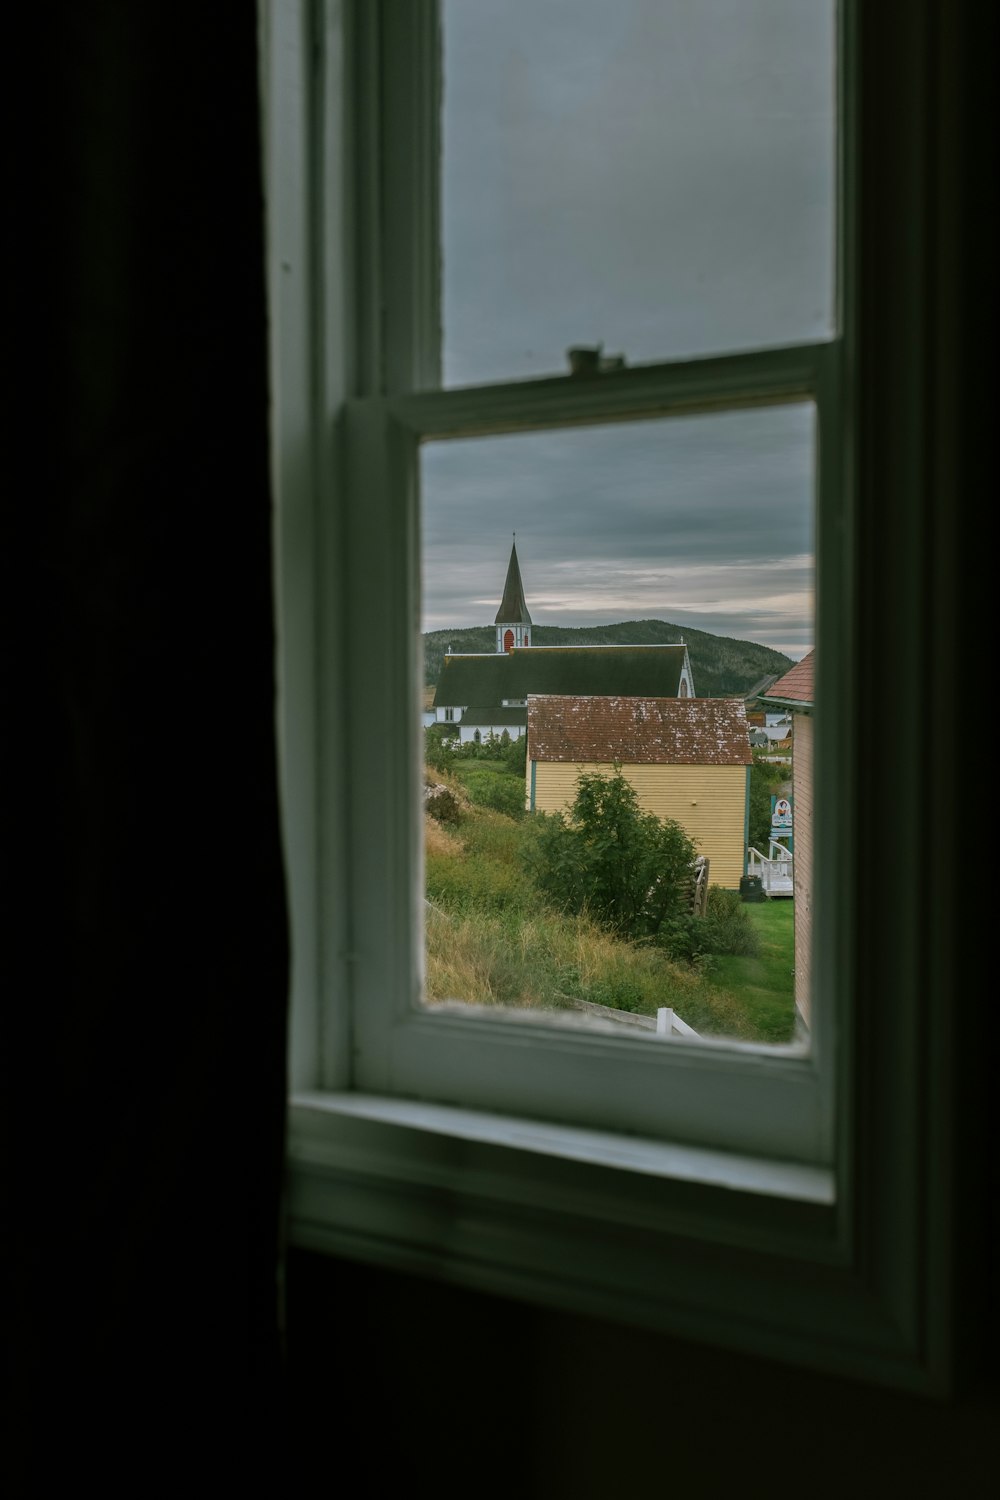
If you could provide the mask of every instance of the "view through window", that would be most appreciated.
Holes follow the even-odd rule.
[[[796,1037],[794,864],[800,791],[792,786],[796,720],[782,684],[813,650],[814,409],[796,405],[429,444],[423,450],[425,856],[428,1000],[549,1009],[691,1034],[785,1044]]]
[[[811,400],[424,444],[421,468],[427,1001],[572,1013],[583,1023],[779,1044],[808,1040],[817,417]],[[600,381],[641,365],[822,341],[834,333],[834,7],[830,0],[747,0],[746,4],[668,0],[514,0],[505,6],[443,0],[441,147],[443,380],[451,388],[549,376]]]

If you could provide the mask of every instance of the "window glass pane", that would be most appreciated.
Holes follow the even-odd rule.
[[[794,861],[812,842],[798,811],[811,820],[811,658],[813,634],[815,412],[810,402],[795,405],[426,444],[422,451],[426,945],[427,1000],[536,1011],[652,1031],[662,1010],[700,1035],[776,1043],[806,1039],[795,1006],[808,1018],[807,942],[795,929],[811,912],[811,882]],[[603,864],[591,856],[600,837],[616,846]],[[790,708],[780,689],[791,672],[798,705]]]
[[[832,332],[834,144],[834,0],[454,0],[444,0],[442,133],[443,363],[445,384],[458,385],[566,372],[570,347],[601,348],[603,358],[623,357],[629,364],[825,338]]]

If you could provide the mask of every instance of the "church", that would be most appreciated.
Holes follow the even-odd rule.
[[[506,732],[513,739],[526,734],[528,696],[538,694],[583,697],[689,698],[695,695],[688,650],[685,644],[653,645],[539,646],[532,643],[533,629],[524,594],[514,538],[501,601],[495,620],[496,643],[494,652],[446,654],[428,722],[455,725],[461,742],[479,742]]]

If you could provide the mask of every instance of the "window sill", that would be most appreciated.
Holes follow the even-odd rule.
[[[291,1245],[438,1279],[549,1308],[629,1324],[891,1386],[933,1393],[934,1384],[914,1342],[854,1266],[835,1192],[834,1173],[820,1168],[748,1158],[677,1144],[662,1144],[410,1101],[353,1093],[308,1093],[292,1097],[289,1122],[288,1235]]]
[[[807,1204],[832,1206],[835,1200],[835,1177],[830,1169],[743,1156],[699,1147],[637,1139],[541,1121],[531,1121],[419,1101],[350,1092],[304,1093],[293,1097],[293,1137],[312,1160],[312,1150],[341,1132],[335,1127],[321,1122],[355,1120],[385,1126],[403,1136],[428,1134],[438,1140],[419,1155],[442,1162],[441,1141],[492,1148],[647,1176],[674,1183],[697,1184],[712,1191],[724,1189]]]

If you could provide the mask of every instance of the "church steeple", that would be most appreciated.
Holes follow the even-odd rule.
[[[515,647],[530,645],[530,631],[532,623],[526,606],[516,550],[516,536],[515,532],[501,604],[495,619],[496,631],[496,649],[498,653],[508,652]]]

